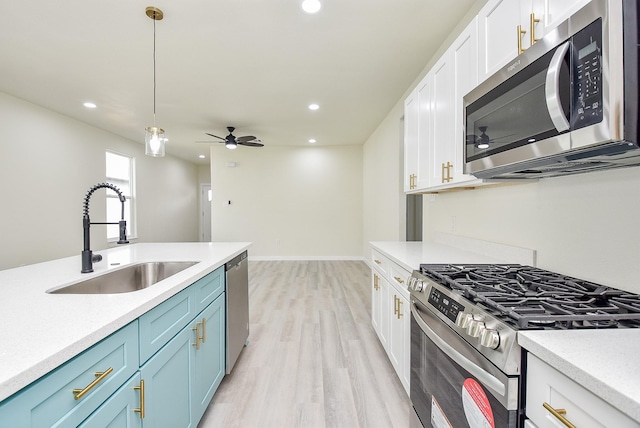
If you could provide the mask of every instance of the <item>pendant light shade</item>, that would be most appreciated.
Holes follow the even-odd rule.
[[[161,157],[165,156],[165,143],[166,139],[164,134],[164,130],[155,126],[145,128],[145,155],[156,157]]]
[[[156,21],[163,20],[163,13],[160,9],[150,6],[145,9],[145,13],[149,18],[153,20],[153,126],[145,128],[145,155],[156,157],[165,157],[165,144],[166,140],[164,130],[156,126],[156,30],[155,32]]]

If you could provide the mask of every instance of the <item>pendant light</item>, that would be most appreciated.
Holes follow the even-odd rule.
[[[163,13],[160,9],[150,6],[145,10],[147,16],[153,20],[153,126],[145,128],[145,154],[154,157],[161,157],[165,156],[165,144],[166,140],[164,130],[156,126],[156,21],[163,20]]]

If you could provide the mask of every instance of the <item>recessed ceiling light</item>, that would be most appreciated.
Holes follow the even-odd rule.
[[[322,5],[319,0],[303,0],[301,6],[304,12],[308,13],[309,14],[315,14],[321,9]]]
[[[96,108],[98,106],[94,103],[90,102],[85,102],[83,105],[87,108],[92,109]]]
[[[318,140],[311,138],[313,139],[309,139],[308,142],[311,143],[316,143],[317,141]]]
[[[317,110],[319,109],[319,105],[314,103],[312,104],[311,104],[307,107],[311,110]]]
[[[198,156],[198,158],[203,159],[207,158],[206,157],[206,156],[201,154],[201,155]]]

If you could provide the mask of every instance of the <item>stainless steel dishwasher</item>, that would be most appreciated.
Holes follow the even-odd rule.
[[[233,368],[244,346],[248,343],[249,327],[249,304],[248,281],[248,269],[247,252],[245,251],[232,259],[232,260],[225,264],[226,278],[226,316],[227,320],[226,327],[226,373],[229,374]]]

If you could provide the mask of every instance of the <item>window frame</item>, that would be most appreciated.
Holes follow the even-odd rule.
[[[123,187],[121,183],[125,182],[129,184],[130,194],[123,192],[126,200],[125,205],[128,201],[129,215],[127,222],[127,239],[137,239],[136,200],[136,178],[135,157],[131,156],[111,150],[105,150],[105,181],[114,185],[122,190]],[[117,177],[109,177],[107,174],[107,164],[109,155],[117,156],[128,159],[129,163],[129,178],[128,180]],[[120,216],[116,219],[112,219],[108,218],[108,210],[107,206],[110,199],[118,199],[117,194],[109,189],[106,190],[105,207],[107,222],[120,220]],[[117,242],[119,238],[116,227],[116,232],[115,236],[109,236],[109,231],[114,229],[107,224],[105,233],[108,244]]]

